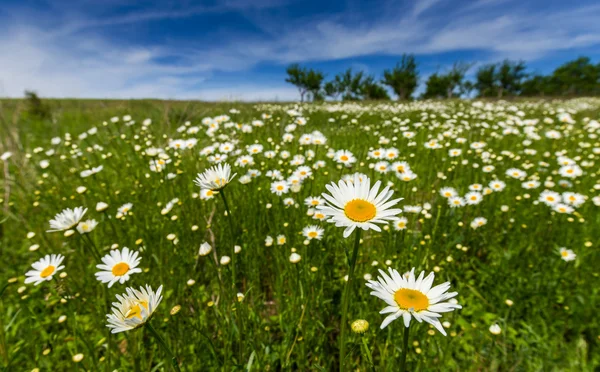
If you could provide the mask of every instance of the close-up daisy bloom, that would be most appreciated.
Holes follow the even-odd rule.
[[[87,208],[77,207],[73,209],[66,208],[60,213],[55,216],[54,219],[50,220],[50,228],[52,228],[46,232],[52,232],[63,231],[68,230],[76,226],[80,221],[87,211]]]
[[[112,334],[131,330],[141,326],[148,322],[151,317],[162,300],[162,285],[155,292],[148,284],[138,290],[130,287],[126,288],[126,293],[119,295],[115,295],[118,301],[112,303],[112,313],[107,315],[108,327]]]
[[[231,175],[231,167],[226,163],[222,164],[219,164],[210,168],[206,170],[202,173],[199,173],[194,181],[194,183],[202,189],[210,190],[214,191],[218,191],[222,189],[227,186],[236,175],[236,174]]]
[[[322,212],[329,218],[328,222],[334,223],[338,227],[345,227],[343,235],[345,239],[357,228],[368,230],[382,231],[378,224],[386,224],[390,221],[394,221],[398,219],[397,215],[403,211],[398,208],[393,208],[402,198],[390,200],[394,192],[387,186],[379,192],[381,182],[377,181],[371,188],[369,177],[361,179],[356,173],[352,182],[339,181],[338,184],[332,183],[325,186],[330,194],[324,193],[322,195],[327,204],[317,206],[318,210]]]
[[[303,227],[302,234],[303,236],[310,240],[314,239],[321,240],[323,236],[324,230],[324,229],[316,225],[310,225],[304,228]]]
[[[572,261],[576,259],[576,254],[571,250],[564,247],[562,247],[559,249],[559,253],[560,255],[562,260],[567,261],[567,262]]]
[[[397,270],[389,268],[389,274],[379,269],[380,276],[375,280],[368,281],[367,286],[372,289],[371,295],[377,297],[386,302],[388,306],[381,310],[380,314],[391,314],[385,318],[380,327],[382,329],[398,318],[402,317],[405,327],[409,328],[412,317],[419,322],[424,321],[432,325],[445,336],[446,332],[439,320],[441,313],[450,312],[456,309],[462,309],[461,305],[448,301],[457,295],[457,292],[448,292],[450,285],[449,281],[432,288],[435,273],[431,272],[426,278],[424,270],[415,279],[414,268],[405,276],[400,275]]]
[[[95,273],[96,279],[103,283],[108,283],[109,288],[113,286],[116,282],[122,284],[129,280],[131,274],[140,273],[143,271],[138,266],[141,259],[138,252],[129,250],[129,248],[125,247],[121,250],[116,249],[109,252],[110,253],[101,258],[103,263],[95,266],[102,271],[100,271]]]
[[[51,255],[47,255],[41,259],[35,262],[31,265],[33,269],[29,271],[25,274],[26,278],[24,282],[26,284],[32,283],[36,286],[40,284],[45,281],[50,281],[53,277],[53,275],[65,267],[60,265],[64,259],[64,256],[57,254],[53,254]]]

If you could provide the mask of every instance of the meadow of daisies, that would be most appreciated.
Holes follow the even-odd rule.
[[[566,100],[464,101],[393,103],[255,104],[136,101],[54,101],[52,118],[34,118],[21,110],[19,101],[1,102],[0,185],[0,369],[8,371],[180,371],[277,371],[281,370],[348,371],[510,370],[521,371],[554,370],[592,371],[600,367],[600,256],[600,98]]]

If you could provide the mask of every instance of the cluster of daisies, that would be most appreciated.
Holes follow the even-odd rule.
[[[162,285],[155,293],[150,286],[146,286],[139,289],[126,288],[126,293],[122,295],[117,295],[118,302],[113,303],[113,313],[108,315],[108,327],[115,333],[133,329],[146,322],[162,299],[161,293]],[[103,263],[99,263],[95,266],[99,271],[95,272],[96,279],[102,283],[106,283],[109,288],[117,283],[123,284],[128,281],[133,274],[141,273],[139,252],[124,247],[120,249],[114,249],[104,256],[98,259]],[[75,229],[82,235],[91,232],[97,225],[96,220],[81,221],[88,210],[80,206],[73,209],[68,208],[57,214],[50,222],[50,232],[64,231],[67,237],[73,235]],[[36,286],[44,282],[52,280],[57,273],[66,267],[62,264],[65,258],[62,254],[50,254],[31,264],[33,270],[26,272],[25,284],[32,283]],[[91,240],[85,243],[91,251],[91,255],[97,257],[98,253]],[[101,212],[109,206],[105,203],[99,204],[96,209]],[[130,205],[119,208],[119,213],[123,214],[132,207]],[[61,275],[63,279],[67,275]]]

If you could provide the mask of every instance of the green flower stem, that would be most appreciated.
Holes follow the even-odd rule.
[[[339,363],[340,371],[344,372],[344,364],[346,356],[346,339],[345,341],[346,329],[348,328],[347,321],[349,302],[353,280],[356,261],[357,259],[360,242],[361,232],[361,228],[356,228],[355,233],[355,242],[353,252],[349,259],[349,267],[348,280],[346,283],[343,294],[342,305],[342,319],[340,327],[341,332],[340,335],[340,356]]]
[[[232,215],[223,189],[219,193],[223,201],[227,214],[227,218],[229,222],[230,228],[230,232],[234,238],[234,244],[231,244],[231,260],[230,264],[232,275],[232,292],[234,304],[237,300],[236,277],[236,261],[235,244],[237,241],[237,233],[235,229]],[[244,353],[244,345],[243,338],[244,328],[243,320],[240,316],[239,311],[236,311],[236,317],[239,321],[239,325],[240,327],[238,331],[239,337],[239,345],[240,361],[243,357]]]
[[[181,372],[179,365],[176,358],[173,353],[164,340],[159,334],[152,326],[149,321],[146,323],[146,327],[153,335],[158,341],[170,357],[174,371]]]
[[[234,237],[235,241],[236,234],[232,217],[231,212],[229,208],[227,200],[225,196],[224,190],[220,190],[219,193],[223,201],[227,214],[227,218],[229,222],[230,228],[230,232]],[[235,291],[236,281],[235,248],[235,244],[231,244],[231,262],[232,282],[232,286]]]
[[[410,325],[409,327],[405,327],[404,331],[403,340],[403,346],[401,360],[399,372],[404,372],[406,367],[406,359],[408,352],[408,347],[409,335]]]

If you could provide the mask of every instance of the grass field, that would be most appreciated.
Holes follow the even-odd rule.
[[[0,368],[7,371],[65,371],[250,370],[254,371],[315,370],[398,371],[405,356],[408,371],[591,371],[600,369],[600,277],[600,138],[600,98],[566,100],[462,101],[395,103],[262,104],[141,101],[48,100],[48,116],[33,115],[22,100],[1,100],[0,265]],[[453,296],[437,322],[433,291],[409,280],[409,289],[391,286],[391,303],[378,298],[366,284],[391,268],[403,275],[413,269],[435,274],[433,286],[448,282]],[[342,179],[343,193],[382,181],[378,196],[387,185],[401,201],[384,206],[355,195],[340,204],[339,220],[348,222],[341,228],[330,222],[331,198],[318,199]],[[125,298],[119,323],[127,331],[111,334],[106,317],[119,294],[148,285],[155,291],[162,285],[162,301],[154,306],[151,298]],[[203,189],[195,183],[197,176],[216,164],[229,164],[236,176]],[[141,259],[117,257],[107,265],[104,283],[97,278],[102,258],[127,247]],[[63,209],[87,208],[85,215],[55,218]],[[64,255],[64,261],[31,265],[52,253]],[[392,220],[375,221],[387,207],[403,209],[389,216]],[[381,330],[381,325],[389,314],[400,316]],[[40,283],[25,283],[26,273]],[[347,224],[360,227],[345,235]]]

